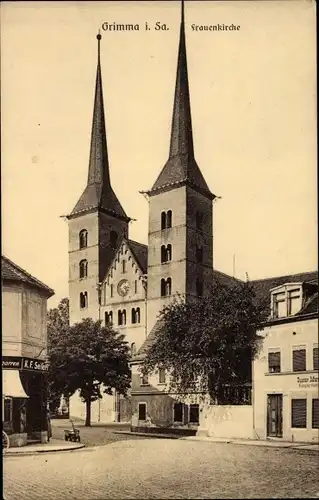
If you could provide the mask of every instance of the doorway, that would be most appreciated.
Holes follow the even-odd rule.
[[[272,437],[277,437],[282,438],[282,394],[272,394],[268,395],[267,408],[267,436]]]

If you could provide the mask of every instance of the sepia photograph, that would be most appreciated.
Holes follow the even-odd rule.
[[[1,13],[2,325],[2,421],[3,499],[8,500],[70,500],[220,498],[319,498],[319,405],[316,28],[316,6],[313,0],[165,0],[45,1],[2,1]]]

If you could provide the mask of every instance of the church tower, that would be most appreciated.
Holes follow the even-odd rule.
[[[128,224],[130,219],[126,214],[111,186],[106,135],[100,56],[100,47],[101,35],[97,34],[98,53],[94,105],[87,185],[71,213],[67,217],[69,224],[69,288],[70,310],[70,323],[72,324],[87,316],[98,320],[100,295],[100,285],[120,243],[123,237],[128,237]]]
[[[147,193],[149,197],[149,237],[148,260],[148,311],[147,332],[151,331],[162,308],[178,293],[188,300],[208,293],[212,277],[213,253],[212,202],[215,197],[207,185],[195,159],[194,150],[186,51],[184,11],[184,2],[182,2],[180,33],[175,91],[171,131],[169,158],[151,189]]]

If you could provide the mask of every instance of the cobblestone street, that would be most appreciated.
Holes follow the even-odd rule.
[[[151,439],[146,438],[109,443],[108,445],[71,452],[51,453],[32,456],[4,457],[4,500],[89,500],[157,498],[171,499],[178,498],[313,498],[319,497],[318,455],[285,449],[235,445],[221,443],[193,442],[185,440]]]

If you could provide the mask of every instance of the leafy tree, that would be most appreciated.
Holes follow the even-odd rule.
[[[52,358],[51,354],[54,349],[59,343],[68,330],[69,328],[69,298],[63,298],[57,307],[49,310],[47,314],[47,324],[48,350],[49,358]],[[55,411],[59,406],[63,392],[60,386],[56,382],[56,373],[53,365],[50,364],[48,378],[48,398],[51,411]]]
[[[216,281],[213,285],[209,296],[200,298],[191,302],[187,302],[180,297],[168,305],[162,310],[158,324],[155,342],[149,346],[141,371],[145,373],[151,373],[161,368],[166,369],[170,374],[169,390],[177,392],[182,395],[191,392],[198,392],[203,399],[207,394],[223,403],[228,403],[227,399],[224,395],[226,387],[237,387],[251,381],[252,360],[259,348],[259,338],[256,332],[263,329],[263,323],[266,318],[266,309],[264,304],[257,300],[253,287],[249,282],[239,282],[231,286],[227,286]]]
[[[62,334],[57,342],[50,349],[51,376],[54,381],[54,386],[68,396],[74,394],[76,390],[80,390],[80,396],[86,405],[86,426],[91,426],[91,403],[102,397],[101,391],[110,395],[114,389],[121,394],[126,395],[131,380],[128,362],[130,357],[128,344],[124,340],[124,335],[118,333],[109,325],[102,327],[100,321],[94,321],[89,317],[80,322],[61,330]]]

